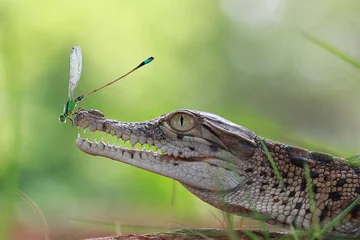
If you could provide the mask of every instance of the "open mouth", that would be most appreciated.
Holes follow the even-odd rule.
[[[102,113],[96,110],[89,110],[89,111],[77,113],[73,124],[79,128],[84,129],[84,134],[79,134],[76,143],[80,150],[92,155],[104,155],[106,152],[106,157],[123,156],[133,158],[136,160],[161,157],[164,158],[170,158],[176,160],[186,160],[191,157],[198,157],[198,154],[189,147],[184,147],[185,151],[177,150],[165,141],[156,139],[132,132],[130,129],[140,130],[146,132],[152,132],[153,135],[158,135],[153,125],[138,123],[125,123],[110,121],[104,118]],[[89,131],[91,134],[86,133],[88,129]],[[83,137],[80,135],[86,135]]]
[[[95,155],[97,154],[91,154],[101,151],[105,151],[118,154],[123,155],[127,152],[130,154],[129,157],[137,159],[141,159],[141,158],[145,159],[145,155],[154,155],[152,156],[162,155],[162,151],[161,148],[157,149],[154,145],[145,144],[141,144],[138,142],[134,144],[129,140],[125,141],[125,139],[119,138],[114,142],[110,140],[106,143],[107,136],[103,137],[98,141],[97,141],[95,136],[93,141],[88,140],[90,139],[85,139],[81,137],[80,132],[76,141],[77,146],[82,150],[90,154]],[[168,155],[167,153],[163,155]]]
[[[202,189],[210,190],[214,191],[231,189],[238,186],[241,181],[234,165],[223,160],[210,153],[210,148],[207,141],[193,135],[181,135],[181,142],[175,133],[165,133],[165,127],[159,123],[162,117],[150,121],[129,123],[108,119],[98,110],[89,110],[77,112],[72,124],[85,130],[89,129],[92,134],[92,138],[97,139],[104,138],[110,142],[106,143],[102,140],[98,141],[81,138],[79,133],[76,143],[79,149],[84,152],[91,155],[104,157],[121,162],[174,179],[186,185]],[[200,155],[196,148],[203,149],[203,154]]]

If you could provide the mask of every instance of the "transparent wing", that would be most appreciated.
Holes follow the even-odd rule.
[[[74,91],[80,79],[82,68],[82,54],[80,46],[73,46],[70,53],[70,73],[69,86],[69,90],[68,94],[69,98],[73,98],[74,96]]]

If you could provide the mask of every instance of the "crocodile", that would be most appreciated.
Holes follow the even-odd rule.
[[[247,128],[240,126],[214,114],[191,110],[177,110],[148,121],[140,122],[123,122],[106,118],[103,113],[97,110],[85,110],[77,112],[72,125],[93,131],[98,131],[113,135],[134,145],[153,146],[156,150],[137,149],[133,147],[128,149],[123,146],[110,145],[103,142],[91,142],[78,136],[76,143],[79,149],[87,154],[104,157],[127,164],[176,180],[197,197],[218,209],[237,215],[253,217],[263,216],[265,222],[279,226],[301,229],[311,229],[314,223],[323,226],[331,221],[360,197],[360,168],[351,165],[346,159],[319,152],[315,152],[262,138]],[[360,236],[360,204],[356,204],[336,225],[331,227],[330,232],[341,235]],[[273,168],[270,159],[276,164]]]

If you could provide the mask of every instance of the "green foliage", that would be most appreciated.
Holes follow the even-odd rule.
[[[360,167],[360,155],[358,154],[356,155],[354,155],[346,158],[347,162],[348,160],[350,164],[357,167]]]
[[[96,2],[82,1],[39,1],[4,1],[0,3],[0,116],[2,127],[0,138],[0,239],[11,239],[10,227],[16,223],[32,228],[41,229],[42,224],[32,220],[39,217],[27,206],[22,206],[16,193],[20,190],[26,193],[42,211],[53,231],[65,229],[74,222],[68,219],[96,219],[100,215],[107,219],[126,221],[133,217],[139,220],[168,218],[173,210],[174,220],[191,225],[208,218],[209,207],[202,203],[181,187],[177,188],[175,204],[172,193],[173,182],[169,179],[102,158],[90,157],[79,151],[75,144],[77,132],[70,124],[59,124],[58,118],[67,99],[69,72],[69,50],[74,45],[81,45],[83,52],[83,73],[75,95],[85,93],[118,77],[143,58],[153,55],[156,59],[152,64],[81,102],[81,107],[100,109],[108,117],[128,121],[144,121],[178,108],[187,108],[213,112],[257,132],[261,136],[318,150],[330,150],[344,156],[356,154],[358,143],[352,140],[358,135],[351,124],[343,123],[346,119],[353,119],[359,83],[348,84],[351,79],[342,72],[347,65],[359,68],[358,61],[305,31],[305,38],[344,60],[344,64],[327,65],[332,60],[315,51],[307,51],[299,36],[287,31],[289,23],[301,25],[306,19],[295,16],[309,16],[308,12],[292,2],[276,11],[258,6],[262,14],[252,13],[250,5],[246,7],[233,6],[231,1],[210,1],[206,0],[188,1],[119,1]],[[343,2],[341,8],[333,7],[337,4],[330,1],[324,5],[311,8],[321,10],[325,22],[332,18],[334,13],[358,20],[359,6]],[[346,19],[336,22],[347,26]],[[317,18],[313,16],[314,25],[319,26]],[[344,34],[345,39],[353,38]],[[313,69],[321,69],[313,74]],[[342,49],[346,42],[337,48]]]
[[[310,34],[305,31],[302,31],[302,35],[308,40],[312,42],[318,46],[329,52],[333,54],[337,57],[343,60],[347,63],[360,70],[360,62],[354,58],[347,54],[343,51],[337,48],[325,41],[315,36]]]

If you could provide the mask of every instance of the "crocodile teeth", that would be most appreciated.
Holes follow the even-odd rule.
[[[88,126],[88,127],[91,132],[94,132],[96,129],[97,131],[96,124],[97,123],[93,123]]]
[[[153,145],[153,139],[151,138],[147,138],[147,144],[152,145]]]
[[[111,128],[110,133],[111,135],[115,136],[116,135],[114,130],[112,129]]]
[[[169,155],[172,155],[173,154],[173,150],[174,149],[170,148],[165,152]]]
[[[104,143],[102,142],[104,141],[101,141],[96,145],[102,149],[106,148],[105,147]]]
[[[124,134],[123,133],[122,139],[125,141],[129,140],[130,138],[128,135]]]
[[[82,145],[84,141],[81,137],[80,139],[80,134],[78,134],[78,139],[77,137],[76,144],[78,145]]]
[[[97,132],[101,132],[105,133],[106,137],[106,143],[104,143],[104,138],[102,138],[97,143],[96,139],[91,142],[86,143],[84,146],[93,148],[104,149],[107,151],[115,151],[115,149],[120,149],[124,150],[126,145],[128,147],[127,151],[131,150],[135,150],[149,155],[154,154],[156,155],[161,154],[165,154],[171,156],[185,158],[189,155],[184,152],[180,153],[178,148],[174,146],[168,146],[166,141],[162,141],[156,140],[150,137],[146,137],[142,135],[137,135],[129,131],[120,132],[110,128],[108,128],[101,124],[90,123],[83,131],[85,135],[88,128],[90,133]],[[109,141],[108,140],[110,135],[116,137]],[[78,138],[82,138],[80,134],[78,134]],[[140,155],[139,159],[143,158]],[[102,128],[104,130],[98,130]]]
[[[140,154],[137,152],[135,152],[133,156],[133,159],[137,160],[141,160]]]
[[[173,150],[173,156],[178,157],[179,155],[178,151],[177,150]]]
[[[150,160],[162,154],[160,149],[152,150],[146,150],[145,146],[140,145],[139,147],[144,149],[140,150],[141,149],[131,149],[114,146],[115,145],[105,144],[102,139],[98,142],[97,143],[95,139],[92,143],[91,141],[90,143],[88,139],[85,140],[80,137],[79,133],[77,138],[76,143],[78,146],[82,146],[83,149],[94,149],[103,150],[109,152],[109,156],[115,154],[126,155],[126,157],[141,161],[142,160],[150,159]],[[131,151],[135,151],[132,154]]]
[[[146,138],[144,136],[140,136],[139,139],[139,143],[141,144],[145,144],[146,142]]]
[[[130,137],[130,141],[132,145],[134,145],[138,143],[138,140],[136,136],[135,135],[131,135]]]

